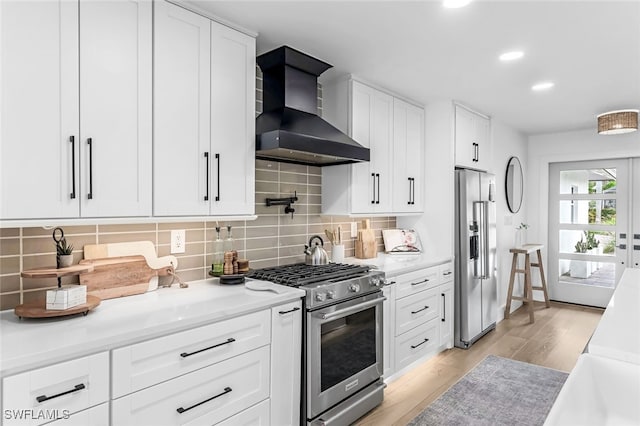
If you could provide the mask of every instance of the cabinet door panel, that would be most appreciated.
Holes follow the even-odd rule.
[[[81,141],[83,179],[81,215],[87,217],[116,216],[145,216],[151,214],[151,127],[152,25],[151,2],[141,1],[109,1],[81,2],[80,7],[80,77]]]
[[[449,348],[453,347],[453,319],[454,315],[453,290],[453,282],[450,281],[440,286],[440,295],[441,299],[440,314],[440,345]]]
[[[155,2],[154,40],[154,94],[153,205],[154,215],[163,216],[178,215],[208,215],[210,202],[204,198],[207,194],[207,164],[211,165],[213,158],[206,159],[204,153],[210,151],[210,21],[204,17],[163,1]]]
[[[79,198],[70,198],[73,191],[72,167],[75,171],[77,195],[79,121],[78,102],[78,2],[56,1],[44,2],[4,1],[0,3],[1,70],[0,127],[1,131],[0,154],[0,190],[2,199],[0,217],[4,219],[77,217],[79,213]],[[69,142],[72,135],[75,140],[76,163],[72,165],[73,145]]]
[[[393,213],[422,211],[422,203],[424,187],[423,177],[424,151],[424,109],[394,98],[393,147],[393,166],[394,174],[392,195],[393,199]]]
[[[212,166],[211,213],[223,215],[240,214],[253,214],[255,209],[254,189],[255,185],[255,51],[255,39],[212,21],[211,32],[211,148],[214,155]]]
[[[393,97],[377,91],[374,101],[374,107],[372,113],[372,166],[376,175],[376,201],[374,211],[379,212],[391,212],[392,205],[391,190],[392,185],[391,162],[392,157],[393,123]]]
[[[375,101],[373,89],[352,80],[352,96],[351,100],[352,104],[351,137],[357,142],[363,146],[369,148],[373,151],[372,144],[372,113]],[[373,211],[373,203],[375,202],[374,185],[374,177],[371,176],[374,159],[372,151],[371,153],[371,162],[351,164],[351,209],[353,213],[368,213]]]

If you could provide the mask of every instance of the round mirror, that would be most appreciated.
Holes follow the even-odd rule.
[[[523,193],[523,176],[521,164],[518,158],[514,156],[510,158],[507,166],[506,173],[505,188],[506,198],[509,210],[513,213],[517,213],[520,209],[522,203]]]

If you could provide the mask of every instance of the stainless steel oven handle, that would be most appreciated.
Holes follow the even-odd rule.
[[[323,320],[329,320],[337,317],[341,317],[363,310],[381,303],[387,299],[386,297],[382,297],[373,300],[352,306],[348,308],[343,309],[328,313],[319,312],[317,315]]]

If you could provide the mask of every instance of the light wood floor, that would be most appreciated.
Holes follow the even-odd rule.
[[[545,309],[543,303],[535,303],[535,323],[530,325],[528,315],[522,307],[512,314],[510,319],[501,321],[496,328],[477,342],[468,350],[454,348],[443,352],[388,385],[386,389],[383,403],[355,424],[362,426],[405,425],[482,360],[490,354],[543,366],[567,372],[573,368],[605,310],[553,302],[551,308]]]

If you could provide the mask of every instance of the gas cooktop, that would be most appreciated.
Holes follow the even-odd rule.
[[[370,267],[363,265],[358,265],[333,263],[322,265],[308,265],[304,263],[298,263],[296,264],[286,265],[253,270],[248,273],[246,277],[268,281],[287,286],[298,287],[321,282],[333,282],[340,281],[361,276],[369,271]]]

